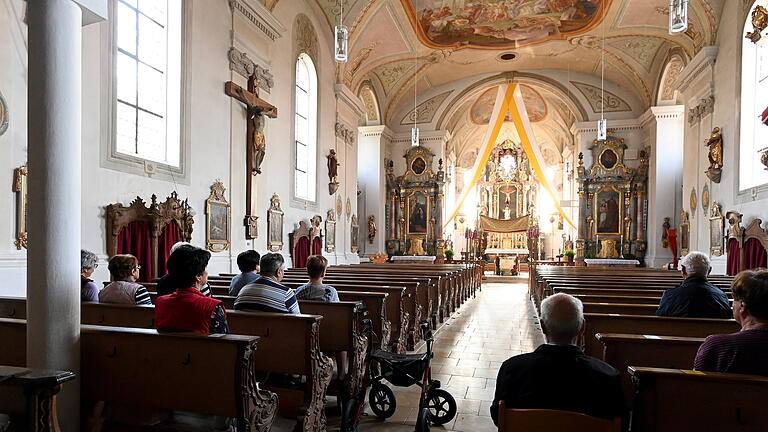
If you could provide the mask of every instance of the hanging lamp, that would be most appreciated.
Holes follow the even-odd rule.
[[[339,24],[335,26],[335,61],[339,63],[345,63],[348,59],[348,35],[349,37],[348,28],[343,23],[343,6],[344,0],[339,0],[340,5]]]
[[[419,136],[420,132],[417,126],[418,113],[417,110],[417,96],[418,74],[418,66],[417,55],[414,47],[414,100],[413,121],[413,125],[411,133],[411,143],[412,147],[416,147],[420,145],[420,138]]]
[[[670,0],[669,13],[669,34],[673,35],[674,34],[684,33],[688,28],[688,6],[689,0]]]
[[[601,101],[600,105],[601,113],[601,118],[598,122],[597,129],[597,141],[603,141],[607,139],[607,121],[604,117],[604,108],[605,104],[604,91],[604,83],[605,61],[605,25],[603,25],[602,34],[601,70]]]

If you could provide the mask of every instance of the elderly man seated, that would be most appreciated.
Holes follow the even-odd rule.
[[[722,318],[727,319],[731,318],[731,306],[725,293],[706,279],[711,270],[710,260],[708,256],[701,252],[694,251],[685,256],[681,262],[681,272],[685,279],[682,284],[677,287],[664,292],[659,307],[656,312],[657,316],[701,318]]]
[[[493,420],[498,425],[499,402],[503,400],[507,408],[526,409],[546,409],[572,411],[607,419],[625,415],[625,407],[618,370],[598,359],[588,356],[576,345],[585,328],[582,303],[576,297],[561,293],[549,297],[541,303],[541,324],[547,343],[540,346],[533,352],[512,357],[503,363],[498,374],[494,401],[489,409]]]

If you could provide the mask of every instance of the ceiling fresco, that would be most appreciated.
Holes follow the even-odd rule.
[[[435,48],[464,47],[499,49],[518,47],[541,42],[555,38],[564,38],[587,30],[596,24],[602,15],[602,8],[606,7],[610,0],[402,0],[410,20],[424,43]]]

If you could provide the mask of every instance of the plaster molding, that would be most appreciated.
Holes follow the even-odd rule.
[[[247,53],[241,51],[234,47],[230,47],[228,54],[230,70],[231,70],[246,78],[252,75],[256,75],[256,79],[257,87],[262,89],[269,93],[274,84],[274,78],[269,70],[256,64],[253,60],[249,58]]]
[[[343,123],[337,121],[335,124],[335,133],[336,137],[342,139],[346,144],[351,145],[355,144],[357,133],[353,128],[349,127]]]
[[[672,83],[672,87],[683,93],[687,92],[706,72],[710,78],[710,87],[713,87],[714,66],[718,52],[718,46],[708,46],[701,49],[698,53],[685,67],[680,73],[676,81]],[[709,91],[713,91],[713,88]]]
[[[446,130],[433,130],[431,131],[420,131],[419,138],[420,143],[423,144],[436,142],[442,145],[448,142],[452,136],[450,132]],[[410,132],[404,132],[396,133],[392,141],[393,144],[401,144],[406,143],[410,144],[411,140],[411,133]]]
[[[643,115],[640,118],[619,120],[608,120],[608,129],[618,132],[622,132],[638,130],[642,130],[645,126],[642,122]],[[597,133],[597,121],[591,121],[587,122],[578,122],[573,124],[570,129],[571,134],[575,136],[586,133],[595,134]]]
[[[350,108],[359,119],[364,119],[366,114],[366,108],[363,102],[349,87],[344,84],[335,84],[335,93],[337,100],[341,101],[349,108]]]
[[[261,2],[253,0],[228,0],[233,13],[239,13],[255,27],[271,40],[274,41],[282,36],[286,31],[286,29]]]
[[[714,95],[709,95],[707,98],[700,99],[700,103],[696,106],[691,108],[688,110],[687,119],[689,126],[692,126],[698,123],[704,117],[714,112],[714,105],[715,99]]]
[[[385,125],[377,125],[375,126],[366,126],[358,127],[358,131],[364,138],[373,137],[381,137],[385,138],[390,141],[395,138],[395,134],[390,128]]]

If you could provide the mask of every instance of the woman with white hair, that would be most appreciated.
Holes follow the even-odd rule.
[[[98,265],[96,255],[92,252],[85,250],[81,250],[81,301],[98,302],[99,300],[99,288],[90,277],[91,277]]]
[[[708,256],[702,252],[694,251],[685,256],[681,262],[681,271],[685,280],[677,287],[664,292],[659,307],[656,312],[657,316],[700,318],[719,318],[728,319],[732,317],[730,303],[725,293],[706,279],[711,270],[710,260]]]

